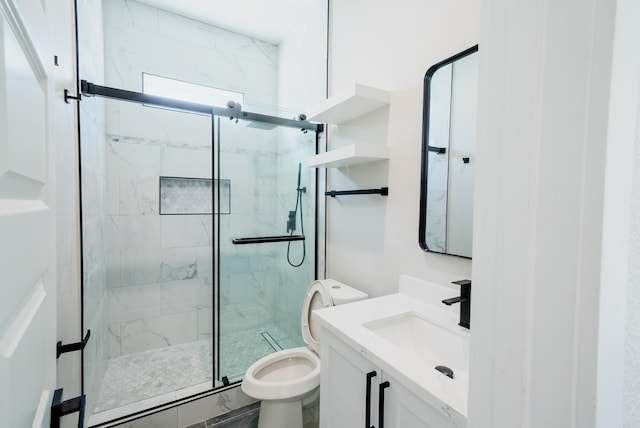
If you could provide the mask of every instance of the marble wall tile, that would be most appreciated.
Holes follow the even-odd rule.
[[[173,38],[187,44],[196,45],[207,49],[216,50],[224,50],[229,44],[226,39],[228,31],[200,22],[168,12],[161,10],[159,12],[159,26],[158,31],[160,35]]]
[[[122,215],[151,215],[158,214],[159,210],[158,177],[148,179],[142,179],[136,180],[121,178],[119,181],[119,191],[120,195],[119,206],[119,213]]]
[[[138,90],[140,74],[144,71],[151,71],[161,75],[227,89],[239,89],[243,92],[249,92],[245,86],[265,77],[265,70],[254,66],[246,70],[238,67],[238,62],[249,59],[257,64],[268,64],[269,87],[276,88],[277,46],[266,43],[162,11],[142,5],[158,14],[158,30],[153,29],[149,19],[137,26],[132,24],[133,14],[126,12],[126,4],[119,2],[109,2],[109,16],[121,16],[106,22],[105,52],[112,61],[106,61],[106,75],[121,87]],[[265,105],[275,105],[275,92],[271,99],[260,98],[259,103]],[[191,61],[205,61],[212,57],[217,59],[213,63],[197,64]],[[216,67],[231,65],[224,70]],[[168,56],[173,61],[165,61]]]
[[[199,279],[180,281],[164,283],[160,286],[161,292],[161,312],[163,315],[194,311],[198,311],[206,308],[211,309],[213,302],[213,289],[211,284]]]
[[[144,215],[137,215],[123,216],[113,215],[107,217],[105,228],[107,251],[111,252],[118,251],[127,251],[160,248],[160,239],[161,221],[158,216]]]
[[[110,358],[144,350],[153,349],[171,344],[183,343],[195,335],[199,338],[211,337],[212,297],[212,284],[202,279],[124,287],[109,290],[109,337],[108,348]],[[168,326],[171,314],[179,317],[174,319],[182,323],[187,339],[183,338]],[[135,340],[142,340],[138,347],[130,343]]]
[[[130,134],[126,139],[118,136],[113,135],[109,137],[108,145],[108,149],[114,156],[109,159],[115,163],[116,170],[112,171],[117,173],[118,179],[123,180],[128,179],[132,181],[157,179],[162,163],[163,150],[161,146],[149,144],[148,140],[140,138],[133,138]]]
[[[214,273],[213,269],[214,261],[213,247],[209,246],[203,247],[197,247],[196,250],[198,266],[198,277],[204,280],[206,284],[211,285],[214,281],[213,275]]]
[[[161,227],[160,237],[161,241],[160,247],[165,249],[176,248],[211,246],[213,241],[212,233],[214,220],[211,215],[168,215],[160,217]]]
[[[213,308],[206,308],[202,309],[197,309],[197,330],[198,340],[206,339],[212,337],[213,325]]]
[[[122,283],[120,279],[120,252],[118,250],[107,253],[106,265],[107,273],[107,287],[119,287]]]
[[[155,283],[161,275],[161,253],[157,250],[147,250],[143,251],[137,251],[121,252],[121,286],[125,286],[148,284]]]
[[[222,335],[249,330],[254,328],[272,323],[274,319],[274,314],[272,309],[255,303],[242,302],[242,303],[229,304],[221,308],[220,319],[220,327]]]
[[[210,250],[204,248],[183,248],[161,249],[121,252],[121,285],[126,286],[158,283],[175,281],[195,278],[211,272],[210,261]]]
[[[109,324],[118,323],[160,316],[162,312],[162,287],[156,284],[112,288],[108,290]]]
[[[115,323],[113,324],[109,324],[107,330],[108,358],[114,358],[122,355],[121,344],[121,323]]]
[[[211,178],[212,153],[211,148],[200,150],[193,149],[191,150],[180,148],[167,147],[164,153],[160,175],[171,177],[183,177],[206,178]],[[207,139],[203,139],[203,143],[211,143],[210,128],[209,134]]]
[[[158,31],[159,24],[158,21],[158,9],[150,7],[136,1],[124,0],[110,0],[107,2],[103,2],[103,11],[105,26],[118,25],[127,27],[138,28],[142,30],[153,32]]]
[[[197,336],[197,316],[196,312],[189,312],[187,313],[182,313],[138,320],[121,324],[121,350],[123,355],[184,343],[196,340]]]

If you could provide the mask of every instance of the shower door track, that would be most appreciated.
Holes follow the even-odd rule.
[[[254,121],[263,122],[285,127],[296,128],[307,131],[323,132],[324,124],[314,123],[304,120],[285,119],[280,117],[241,111],[234,109],[211,106],[183,101],[131,91],[103,86],[98,85],[81,79],[81,91],[84,96],[97,96],[139,103],[152,106],[161,107],[195,113]]]

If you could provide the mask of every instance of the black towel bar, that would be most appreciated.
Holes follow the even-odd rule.
[[[334,190],[325,192],[325,196],[329,196],[333,197],[341,195],[358,195],[379,194],[382,196],[388,196],[389,188],[387,187],[383,187],[379,189],[372,189],[352,190],[338,191]]]
[[[281,236],[253,237],[241,238],[233,239],[232,242],[234,245],[255,244],[267,243],[296,241],[305,240],[305,235],[283,235]]]

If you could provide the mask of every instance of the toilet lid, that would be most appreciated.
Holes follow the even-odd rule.
[[[333,306],[330,294],[321,282],[315,281],[307,291],[304,302],[301,315],[302,333],[304,341],[309,345],[312,350],[319,354],[320,350],[320,344],[319,339],[320,327],[318,323],[312,319],[312,311],[316,309]]]

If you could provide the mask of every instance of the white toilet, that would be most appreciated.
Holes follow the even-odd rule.
[[[318,356],[320,351],[319,336],[319,328],[312,319],[311,312],[316,309],[367,299],[367,294],[332,279],[313,281],[307,291],[301,313],[303,339],[310,346],[284,350],[268,355],[257,361],[248,368],[241,386],[243,392],[249,396],[261,400],[258,428],[303,428],[302,410],[303,405],[317,397],[320,380],[320,361]]]

